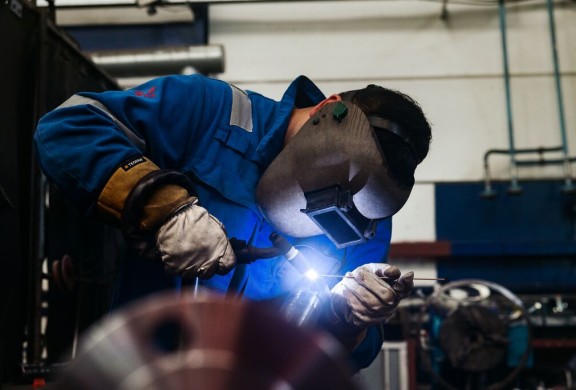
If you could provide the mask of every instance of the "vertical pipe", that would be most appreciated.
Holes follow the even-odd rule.
[[[564,191],[573,191],[574,189],[571,177],[571,167],[568,155],[568,143],[566,133],[566,126],[564,112],[563,98],[557,50],[556,30],[554,12],[554,5],[553,0],[547,0],[547,6],[549,22],[550,33],[553,62],[555,83],[556,89],[558,109],[562,146],[564,161],[565,184]]]
[[[42,290],[41,286],[42,274],[42,265],[45,255],[45,220],[47,183],[45,178],[36,166],[35,156],[30,147],[28,162],[29,181],[28,186],[30,193],[28,198],[29,204],[28,236],[30,247],[27,254],[28,260],[28,292],[29,296],[27,326],[27,343],[26,360],[27,364],[33,366],[43,363],[42,352],[43,347],[41,327],[42,307]],[[47,76],[42,66],[36,66],[34,70],[34,87],[32,129],[42,114],[46,112],[47,92]],[[47,16],[41,12],[38,17],[37,47],[35,64],[42,64],[47,62],[48,49],[47,36]],[[31,137],[26,142],[28,147],[31,143]]]
[[[481,197],[486,199],[493,198],[496,196],[496,191],[492,188],[491,183],[491,178],[488,159],[490,155],[490,151],[489,151],[485,153],[484,158],[484,189],[481,193]]]
[[[515,146],[513,125],[511,99],[510,78],[508,60],[507,40],[506,21],[506,8],[504,0],[499,0],[499,14],[503,59],[504,75],[506,98],[507,118],[510,154],[510,168],[511,184],[508,192],[518,193],[520,189],[517,178],[517,172],[515,152]]]

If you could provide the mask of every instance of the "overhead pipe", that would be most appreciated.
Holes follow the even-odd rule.
[[[502,49],[506,98],[508,132],[509,150],[497,149],[488,150],[484,155],[484,189],[480,195],[485,198],[493,198],[496,193],[491,184],[491,178],[489,166],[489,157],[494,154],[505,154],[510,156],[510,185],[507,193],[514,194],[521,194],[522,190],[518,183],[518,167],[525,166],[556,164],[562,164],[564,168],[565,180],[563,191],[572,192],[576,190],[572,183],[571,172],[571,163],[576,161],[576,157],[568,157],[568,151],[561,86],[556,44],[555,24],[553,10],[553,0],[547,0],[552,44],[552,51],[557,94],[562,142],[561,146],[555,147],[546,147],[519,149],[515,148],[512,108],[511,101],[510,75],[508,61],[506,18],[506,8],[504,0],[499,0],[499,13]],[[518,161],[515,155],[534,153],[539,154],[539,159],[522,160]],[[543,155],[549,152],[563,152],[563,159],[545,159]]]
[[[508,150],[510,149],[491,149],[485,152],[483,160],[484,162],[484,189],[481,194],[482,197],[487,198],[491,198],[495,196],[496,192],[491,185],[491,178],[489,166],[489,156],[496,154],[502,155],[519,154],[530,154],[537,153],[540,155],[540,159],[534,160],[518,160],[514,157],[515,170],[518,166],[535,165],[542,165],[558,160],[543,160],[543,154],[550,152],[557,152],[562,151],[562,146],[556,147],[547,147],[531,148]],[[511,185],[508,190],[508,193],[515,195],[521,194],[521,188],[517,183]]]
[[[117,78],[151,76],[155,76],[181,73],[186,70],[192,68],[196,73],[209,74],[222,73],[224,69],[224,50],[222,45],[208,45],[204,46],[190,46],[147,49],[116,50],[110,51],[97,51],[87,53],[92,59],[97,64],[111,76]]]

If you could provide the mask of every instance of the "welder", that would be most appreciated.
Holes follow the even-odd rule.
[[[303,276],[284,256],[238,265],[230,239],[243,241],[255,247],[269,246],[271,233],[276,231],[307,256],[320,273],[347,275],[331,284],[330,298],[317,325],[332,333],[348,349],[355,368],[367,367],[378,354],[383,338],[380,325],[392,316],[399,301],[411,292],[413,274],[385,264],[390,242],[392,217],[406,202],[413,186],[415,168],[427,155],[432,132],[423,111],[413,99],[397,91],[374,85],[325,97],[318,87],[303,75],[292,81],[279,102],[202,75],[178,75],[156,78],[130,90],[76,94],[41,119],[34,137],[39,164],[50,181],[56,184],[87,217],[97,217],[121,229],[130,250],[123,264],[117,288],[117,305],[156,291],[173,287],[177,275],[184,279],[199,278],[200,289],[255,300],[271,300],[287,295]]]

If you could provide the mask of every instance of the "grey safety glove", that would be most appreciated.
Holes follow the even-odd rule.
[[[196,277],[203,279],[211,278],[215,273],[222,275],[227,273],[236,265],[236,258],[229,241],[224,227],[220,221],[208,213],[206,209],[198,205],[198,199],[192,196],[188,202],[177,209],[159,228],[156,235],[156,249],[161,258],[167,272],[177,274],[187,278]]]
[[[352,272],[346,273],[342,280],[331,289],[330,304],[335,321],[341,321],[360,330],[372,325],[384,323],[393,315],[399,302],[410,294],[413,287],[413,272],[408,272],[402,275],[398,268],[384,263],[368,263],[357,268]]]

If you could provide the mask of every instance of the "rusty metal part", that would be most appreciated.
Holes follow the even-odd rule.
[[[59,290],[65,292],[69,292],[73,290],[75,285],[75,275],[73,263],[71,256],[66,253],[60,260],[56,260],[52,262],[51,267],[51,275],[52,279]]]
[[[191,292],[165,293],[145,299],[118,312],[102,323],[98,324],[82,337],[77,357],[55,383],[55,389],[139,389],[211,389],[215,390],[240,389],[327,389],[346,390],[356,388],[343,361],[343,352],[338,344],[327,335],[296,327],[265,308],[263,304],[227,300],[221,297],[206,295],[195,298]]]

